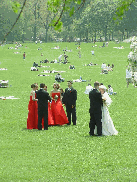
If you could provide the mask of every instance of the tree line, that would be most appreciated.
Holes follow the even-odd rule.
[[[57,38],[63,38],[63,41],[72,41],[76,38],[87,41],[87,42],[95,40],[104,41],[113,40],[117,38],[122,40],[129,37],[130,34],[137,32],[137,10],[136,12],[137,4],[137,0],[120,0],[101,0],[103,1],[95,0],[58,0],[24,0],[22,3],[22,0],[15,1],[13,0],[6,0],[0,2],[0,40],[3,41],[4,39],[8,41],[20,41],[24,42],[25,40],[32,41],[41,40],[46,42],[50,41],[57,40]]]

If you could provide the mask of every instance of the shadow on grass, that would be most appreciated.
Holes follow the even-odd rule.
[[[26,131],[33,132],[38,131],[38,129],[32,129],[22,128],[22,131]]]
[[[101,135],[103,136],[98,136],[96,135],[92,136],[88,135],[84,135],[83,137],[88,138],[106,138],[108,136]]]

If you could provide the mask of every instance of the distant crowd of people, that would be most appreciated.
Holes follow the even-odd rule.
[[[107,66],[104,62],[101,67],[102,71],[102,74],[108,74],[108,71],[113,71],[114,65],[113,63],[111,67],[109,63]]]

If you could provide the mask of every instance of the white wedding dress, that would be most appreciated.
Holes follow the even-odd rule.
[[[109,112],[107,106],[109,106],[112,102],[112,101],[107,92],[105,92],[102,97],[105,98],[106,98],[106,104],[103,103],[102,112],[102,121],[101,119],[102,123],[102,135],[108,136],[113,135],[117,135],[118,133],[118,132],[115,128],[112,120],[109,114]],[[97,126],[95,126],[94,134],[97,134]]]

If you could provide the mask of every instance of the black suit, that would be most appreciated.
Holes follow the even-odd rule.
[[[36,91],[36,97],[38,100],[38,130],[42,130],[42,119],[44,115],[44,130],[48,130],[48,100],[51,101],[51,99],[48,92],[47,92],[43,89],[39,89],[41,90]]]
[[[72,115],[72,119],[73,125],[76,125],[76,105],[77,95],[77,91],[73,88],[71,86],[70,91],[67,87],[65,90],[64,97],[63,95],[62,101],[66,106],[67,115],[69,123],[67,124],[70,125],[71,123],[71,113]]]
[[[92,89],[94,90],[90,91],[89,95],[90,103],[90,107],[89,111],[90,115],[90,121],[89,125],[90,129],[90,135],[94,135],[95,124],[97,127],[97,131],[98,135],[102,135],[102,124],[101,120],[102,116],[102,112],[101,107],[103,104],[101,93],[96,89]]]

